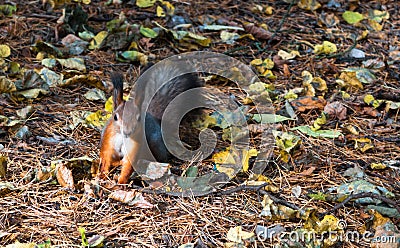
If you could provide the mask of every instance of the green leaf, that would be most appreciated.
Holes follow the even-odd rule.
[[[259,123],[264,124],[276,123],[285,121],[289,120],[293,120],[295,119],[279,115],[271,114],[254,114],[252,118],[255,121]]]
[[[156,1],[157,0],[136,0],[136,5],[141,8],[145,8],[153,6]]]
[[[306,195],[308,196],[312,199],[315,200],[326,201],[326,195],[321,192],[317,192],[319,193],[311,193]]]
[[[57,60],[53,58],[46,58],[42,60],[41,63],[44,66],[50,68],[54,68],[52,67],[56,66],[57,62]]]
[[[15,12],[17,9],[17,7],[12,5],[0,5],[0,18],[3,15],[9,17],[11,17],[14,11]]]
[[[346,22],[350,24],[354,24],[359,22],[364,19],[364,16],[361,14],[357,12],[347,11],[345,11],[342,16]]]
[[[88,247],[89,244],[87,239],[86,236],[85,231],[86,233],[85,228],[81,227],[79,227],[78,230],[81,235],[81,238],[82,246],[87,247]]]
[[[75,69],[84,72],[86,72],[86,67],[84,63],[84,60],[81,58],[73,57],[75,58],[61,59],[57,59],[57,60],[62,66],[67,68],[70,69]]]
[[[223,30],[238,30],[243,31],[245,30],[241,27],[233,26],[217,25],[206,25],[203,27],[205,31],[206,30],[216,31]]]
[[[124,61],[124,62],[128,61],[132,61],[133,62],[138,61],[143,65],[147,64],[148,57],[144,54],[140,52],[136,51],[124,51],[116,58],[120,61]]]
[[[193,166],[189,167],[186,171],[185,176],[188,177],[197,177],[198,173],[198,167],[196,166]]]
[[[158,36],[158,33],[152,29],[144,27],[145,26],[140,26],[140,33],[144,36],[148,38],[154,38]]]
[[[330,130],[320,130],[314,131],[308,126],[300,126],[290,129],[293,130],[297,130],[307,135],[318,138],[336,138],[342,135],[340,131]]]

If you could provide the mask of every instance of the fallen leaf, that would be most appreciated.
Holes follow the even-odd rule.
[[[8,157],[6,155],[0,154],[0,178],[4,179],[6,178],[7,170],[7,163]]]
[[[5,93],[10,93],[16,91],[16,87],[14,83],[9,79],[4,76],[0,76],[0,94]]]
[[[273,114],[254,114],[252,117],[252,119],[259,123],[264,124],[276,123],[285,121],[290,120],[294,120],[294,119],[289,117]]]
[[[234,30],[243,31],[245,30],[241,27],[235,26],[216,25],[204,25],[203,28],[205,30],[217,31],[222,30]]]
[[[279,50],[277,55],[281,57],[284,60],[289,60],[295,58],[296,56],[300,56],[300,53],[297,51],[293,51],[295,50],[290,51],[290,53],[287,52],[283,50]]]
[[[322,110],[326,104],[326,100],[322,98],[306,96],[307,97],[301,97],[290,102],[290,103],[297,111],[302,112],[307,111],[305,110],[320,109]]]
[[[240,35],[239,34],[225,31],[222,31],[220,35],[221,40],[225,43],[228,44],[233,44],[236,40],[240,38]]]
[[[107,37],[108,33],[107,31],[100,31],[90,42],[89,49],[91,50],[100,48],[100,47],[105,39]]]
[[[303,133],[310,136],[317,138],[337,138],[341,136],[342,135],[340,131],[334,130],[320,130],[314,131],[308,126],[298,126],[290,129],[293,130],[298,130]]]
[[[324,112],[329,115],[330,118],[336,118],[340,120],[343,120],[347,118],[347,109],[341,102],[337,101],[329,103],[324,107]]]
[[[86,72],[86,67],[83,59],[75,57],[76,58],[61,59],[57,59],[57,60],[62,66],[67,68],[70,69],[74,69],[78,70],[82,72]]]
[[[141,8],[147,8],[153,6],[155,4],[156,0],[136,0],[136,5]]]
[[[321,4],[316,0],[300,0],[298,3],[298,7],[302,9],[314,11],[321,7]]]
[[[249,232],[243,231],[241,226],[237,226],[237,227],[230,228],[227,235],[227,239],[233,242],[238,243],[242,243],[244,239],[245,240],[252,238],[255,234],[253,232]]]
[[[348,23],[351,24],[355,24],[363,20],[364,18],[364,16],[358,12],[349,11],[345,11],[342,15],[343,19]]]
[[[9,46],[7,45],[0,45],[0,57],[5,58],[11,55],[11,50]]]
[[[253,23],[249,23],[249,24],[244,25],[245,32],[252,34],[255,37],[259,39],[269,40],[272,36],[272,34],[271,32],[260,27],[255,26]]]
[[[21,140],[29,138],[29,137],[33,135],[32,134],[29,130],[28,126],[22,126],[22,127],[18,129],[19,130],[15,133],[15,137],[18,139],[22,139]]]
[[[68,189],[75,190],[75,187],[73,179],[72,171],[66,167],[63,163],[64,162],[59,162],[56,167],[56,177],[59,184],[63,187],[70,188]]]
[[[148,38],[156,38],[158,35],[158,33],[152,29],[151,28],[147,28],[143,26],[142,27],[141,25],[139,30],[142,35]]]
[[[314,49],[314,53],[317,54],[331,54],[337,52],[337,48],[335,44],[328,41],[323,41],[322,45],[315,45]]]

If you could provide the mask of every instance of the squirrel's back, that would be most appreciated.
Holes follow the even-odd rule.
[[[136,97],[139,97],[140,101],[139,106],[144,103],[148,103],[147,110],[146,112],[158,119],[161,120],[163,113],[172,100],[182,93],[190,89],[200,87],[204,85],[202,81],[200,81],[197,74],[193,72],[192,68],[188,65],[166,62],[166,63],[152,67],[141,76],[145,77],[140,80],[142,83],[136,89]],[[199,98],[201,96],[195,96]]]

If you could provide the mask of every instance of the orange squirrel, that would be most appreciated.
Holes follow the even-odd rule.
[[[114,112],[104,128],[101,136],[100,149],[100,175],[104,176],[109,173],[111,167],[114,166],[122,165],[121,173],[118,179],[118,184],[126,184],[133,172],[133,167],[139,159],[148,159],[155,158],[156,161],[162,162],[166,162],[170,156],[162,137],[161,120],[167,106],[178,95],[190,89],[203,86],[196,74],[191,73],[187,74],[188,70],[181,65],[177,66],[170,63],[165,63],[152,70],[148,70],[152,72],[145,77],[146,83],[135,88],[131,95],[133,102],[126,103],[123,99],[123,75],[115,72],[111,74],[111,80],[113,84],[113,102]],[[154,89],[158,89],[157,93],[152,97],[143,117],[140,112],[142,105],[146,99],[146,93]],[[149,156],[148,150],[150,150],[152,156]],[[164,80],[172,78],[167,82]],[[127,115],[123,119],[123,114]]]

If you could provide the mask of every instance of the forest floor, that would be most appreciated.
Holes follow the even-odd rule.
[[[313,1],[123,1],[66,1],[45,0],[41,1],[1,1],[0,10],[0,247],[82,247],[86,246],[125,247],[400,247],[400,6],[396,0],[366,1],[325,0]],[[95,174],[99,161],[99,146],[102,127],[110,114],[104,106],[111,93],[110,73],[115,70],[124,72],[126,82],[134,82],[148,63],[155,63],[170,56],[192,51],[206,51],[227,55],[252,68],[262,82],[249,85],[253,96],[269,95],[277,117],[273,122],[273,144],[267,147],[271,156],[264,162],[262,174],[252,173],[256,159],[249,150],[239,154],[243,167],[225,186],[196,196],[152,188],[137,176],[123,191],[115,191],[108,186],[118,177],[118,169],[114,170],[107,182],[97,179]],[[216,77],[203,77],[209,87],[215,87],[241,104],[248,119],[252,148],[260,153],[266,146],[259,137],[266,131],[254,116],[254,103],[239,85]],[[235,151],[225,149],[231,141],[222,139],[226,127],[210,114],[219,142],[212,156],[197,164],[200,171],[229,173],[226,165],[217,163],[217,159]],[[225,69],[238,76],[236,69],[227,65]],[[304,233],[315,234],[314,238],[304,239]],[[180,168],[182,175],[190,170]],[[126,83],[126,94],[131,87]],[[352,238],[348,234],[359,235]]]

